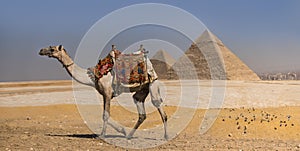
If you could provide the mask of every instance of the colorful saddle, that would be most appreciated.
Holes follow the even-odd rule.
[[[147,69],[145,59],[144,53],[139,53],[141,54],[118,54],[114,62],[113,58],[109,55],[103,59],[99,60],[98,64],[93,68],[89,68],[88,71],[89,76],[90,76],[93,81],[97,80],[101,78],[105,75],[113,70],[114,81],[112,82],[116,85],[121,85],[124,87],[136,87],[149,82],[148,77]]]
[[[114,65],[113,69],[116,75],[116,81],[117,83],[121,83],[123,85],[133,85],[137,84],[139,85],[148,82],[148,75],[145,60],[144,54],[142,53],[138,54],[119,54],[115,61],[115,65]]]
[[[107,73],[111,71],[114,65],[114,63],[112,57],[109,55],[103,59],[100,59],[98,63],[95,67],[94,70],[95,79],[99,79],[103,77],[103,75],[107,75]]]

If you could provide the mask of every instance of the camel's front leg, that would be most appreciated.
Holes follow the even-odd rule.
[[[139,118],[137,122],[134,127],[129,134],[128,133],[127,139],[131,139],[133,135],[138,128],[143,122],[146,118],[146,114],[144,104],[144,102],[137,102],[135,99],[135,101],[137,108],[139,116]]]
[[[106,131],[108,120],[110,116],[110,99],[109,97],[105,97],[104,95],[103,100],[104,100],[103,104],[104,102],[103,106],[104,104],[103,109],[103,116],[102,114],[103,122],[103,126],[102,131],[100,135],[101,137],[105,137]]]
[[[109,96],[103,99],[104,100],[103,115],[103,126],[102,131],[100,135],[100,137],[105,137],[107,125],[109,125],[114,129],[120,133],[121,133],[125,136],[126,136],[126,132],[124,128],[115,124],[111,121],[110,120],[110,105],[111,97]]]

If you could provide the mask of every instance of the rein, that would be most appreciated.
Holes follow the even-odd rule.
[[[67,68],[74,64],[74,62],[73,62],[68,65],[63,65],[63,68]]]

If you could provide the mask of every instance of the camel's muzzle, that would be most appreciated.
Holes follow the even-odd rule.
[[[44,56],[45,55],[50,56],[51,54],[48,50],[42,49],[41,49],[39,53],[39,55]]]
[[[42,48],[39,53],[39,55],[44,55],[42,51]]]

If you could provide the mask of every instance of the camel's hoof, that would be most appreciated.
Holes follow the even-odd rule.
[[[169,141],[167,140],[169,140],[169,136],[168,135],[164,135],[165,140]]]
[[[99,135],[98,134],[97,139],[104,140],[105,138],[105,136],[103,135]]]
[[[98,135],[98,138],[103,139],[105,139],[105,135],[106,134],[102,133]]]
[[[119,132],[122,133],[126,138],[126,132],[124,128],[122,128]]]
[[[130,135],[126,136],[127,141],[128,140],[131,140],[133,138],[131,137],[133,136]]]

